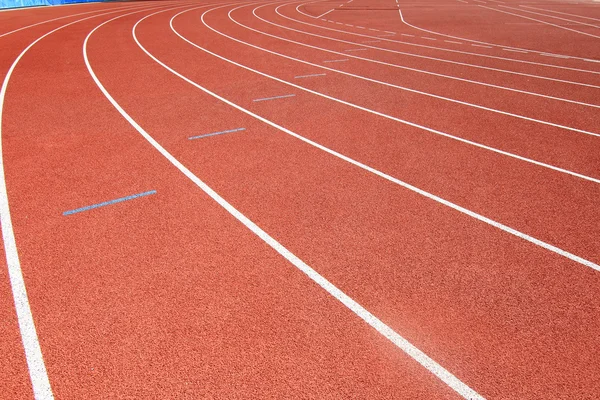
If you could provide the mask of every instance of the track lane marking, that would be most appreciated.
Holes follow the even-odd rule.
[[[600,137],[599,133],[592,132],[562,125],[525,116],[483,106],[425,92],[381,81],[344,71],[333,69],[289,56],[256,46],[251,45],[264,51],[298,62],[319,68],[328,70],[348,76],[367,81],[430,97],[480,109],[537,123],[584,134]],[[306,47],[339,55],[345,55],[346,54],[332,50],[322,48],[270,34],[247,26],[234,19],[230,13],[245,6],[241,6],[232,10],[229,14],[231,21],[244,28],[261,34],[267,36]],[[394,66],[394,64],[389,64],[370,59],[352,55],[346,55],[348,56],[352,58],[387,65]],[[253,15],[260,20],[273,25],[280,26],[263,19],[254,12],[262,6],[253,9]]]
[[[552,165],[528,158],[512,153],[453,135],[399,118],[386,114],[315,91],[267,74],[254,69],[221,56],[197,45],[186,39],[184,39],[196,47],[205,51],[232,64],[263,76],[307,92],[378,116],[398,122],[455,140],[503,155],[576,177],[592,182],[600,184],[600,179],[581,174]],[[201,18],[204,25],[214,32],[224,37],[247,46],[255,48],[268,53],[316,67],[325,68],[325,67],[288,56],[254,45],[232,37],[217,30],[208,25],[204,20],[204,15],[211,11],[228,6],[227,5],[214,8],[205,12]],[[255,30],[238,22],[231,17],[231,13],[238,8],[246,7],[244,5],[234,8],[229,11],[228,15],[231,20],[237,24],[251,30]],[[590,135],[600,137],[600,134],[584,131],[582,131]],[[343,73],[347,75],[360,78],[360,76],[348,73]],[[342,73],[339,70],[331,69],[329,70]],[[554,124],[547,123],[549,126]],[[370,80],[368,77],[364,80]],[[371,80],[375,82],[379,81]]]
[[[518,63],[542,66],[552,68],[569,70],[586,73],[599,75],[600,71],[589,70],[570,67],[565,66],[518,59],[492,55],[488,54],[474,53],[466,51],[433,46],[418,43],[406,42],[389,39],[384,39],[393,43],[404,44],[416,47],[420,47],[453,53],[465,54],[477,57],[496,59]],[[281,7],[292,3],[288,3],[279,6],[275,9],[276,13],[282,17],[295,22],[321,29],[334,31],[354,36],[369,37],[373,38],[373,36],[343,30],[339,30],[322,26],[299,20],[283,15],[278,11]],[[402,21],[408,26],[412,28],[427,32],[433,34],[452,38],[460,40],[479,43],[490,44],[485,42],[480,42],[464,38],[447,35],[427,30],[410,25],[404,21],[401,10],[398,10]],[[521,50],[525,50],[534,53],[541,53],[537,50],[522,49],[509,46],[493,45],[497,47],[509,47]],[[471,64],[465,64],[474,67],[485,68],[482,66]],[[433,58],[433,59],[446,62],[451,62],[449,60]],[[399,53],[402,54],[416,56],[416,54],[410,53]],[[543,78],[542,77],[533,75],[533,77]],[[570,58],[582,59],[578,57],[572,57]],[[505,72],[511,72],[504,70],[499,70]],[[329,38],[332,41],[337,39]],[[297,6],[295,10],[299,11]],[[307,15],[301,12],[303,15]]]
[[[79,16],[101,11],[103,10],[93,10],[95,11],[90,11],[63,16],[56,18],[51,19],[32,24],[4,33],[0,34],[0,38],[4,37],[17,32],[33,27],[67,18]],[[114,8],[117,10],[125,10],[134,8],[138,8],[134,6],[125,6],[123,7]],[[30,10],[30,7],[26,8]]]
[[[441,33],[421,28],[406,22],[400,10],[400,16],[402,23],[412,28],[425,32],[459,40],[461,40],[473,43],[488,45],[496,47],[509,47],[494,43],[479,41],[466,38]],[[584,72],[599,74],[600,72],[587,70],[582,70],[574,68],[565,67],[556,65],[548,64],[537,63],[529,61],[510,59],[506,59],[518,62],[529,63],[541,65],[558,68],[567,69]],[[511,46],[512,49],[522,50],[534,53],[539,53],[542,51],[529,49],[514,47]],[[495,56],[484,55],[480,56],[494,57]],[[574,57],[572,58],[583,59],[580,57]]]
[[[600,36],[577,30],[569,28],[559,25],[529,17],[514,13],[486,6],[478,5],[480,7],[494,11],[507,14],[534,21],[538,22],[561,29],[576,33],[583,35],[592,37],[600,39]],[[498,6],[501,7],[503,6]]]
[[[393,43],[415,45],[413,46],[422,47],[479,56],[530,64],[546,66],[562,69],[573,70],[595,74],[600,74],[600,72],[585,70],[581,70],[573,68],[540,63],[517,59],[466,52],[458,50],[447,49],[413,43],[387,39],[385,35],[372,36],[325,27],[293,19],[282,14],[277,10],[282,6],[278,6],[275,10],[277,14],[286,19],[317,28],[338,32],[360,37],[385,40]],[[404,52],[386,48],[364,45],[367,47],[381,51],[404,55],[458,65],[479,69],[488,70],[527,77],[599,89],[600,86],[530,74],[467,63],[460,62],[417,54]],[[494,87],[498,88],[567,102],[591,107],[600,108],[600,105],[596,105],[532,92],[495,85],[479,81],[475,81],[463,78],[430,72],[413,68],[412,70],[431,75],[441,76],[450,79],[463,81],[490,87]],[[277,24],[263,19],[257,16],[258,18],[275,26],[307,35],[347,44],[357,45],[358,43],[321,35],[292,28]],[[399,68],[410,69],[400,65],[387,63]],[[372,62],[378,62],[373,59]],[[257,8],[264,7],[264,5]]]
[[[151,58],[173,74],[208,94],[253,117],[267,124],[304,142],[371,173],[432,200],[494,227],[512,235],[520,238],[529,242],[587,267],[600,271],[600,265],[564,250],[524,233],[442,198],[403,181],[360,162],[326,147],[256,114],[214,93],[174,70],[166,65],[146,51]],[[182,11],[171,18],[170,25],[171,29],[183,40],[192,45],[218,58],[224,58],[211,52],[188,40],[175,30],[173,23],[173,19],[183,13],[194,9]],[[143,46],[136,40],[136,41],[143,51]]]
[[[110,19],[94,28],[87,36],[83,44],[84,61],[91,77],[104,95],[120,114],[162,155],[174,166],[235,218],[303,273],[360,318],[400,349],[455,391],[467,399],[483,399],[483,397],[465,384],[371,313],[304,262],[238,210],[199,178],[166,150],[127,113],[106,90],[95,74],[89,62],[87,54],[87,44],[90,38],[97,29],[111,21]],[[136,36],[136,28],[138,24],[147,18],[158,13],[153,13],[139,20],[132,28],[132,35],[137,45],[152,59],[171,72],[176,73],[156,58],[143,47]],[[202,89],[207,93],[227,103],[232,104],[206,89]],[[180,14],[176,14],[170,21],[171,28],[173,18]],[[253,114],[245,109],[245,113]],[[243,109],[236,105],[239,110]]]

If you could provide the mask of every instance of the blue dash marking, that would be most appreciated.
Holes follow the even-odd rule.
[[[272,97],[266,98],[255,99],[252,101],[256,102],[269,100],[283,98],[294,97],[295,95],[296,94],[291,94],[289,95],[285,95]]]
[[[145,192],[136,194],[120,198],[96,204],[75,209],[63,212],[64,217],[65,216],[85,211],[117,203],[125,201],[134,199],[140,197],[156,194],[156,190],[152,190]]]
[[[196,139],[213,136],[218,135],[235,132],[242,131],[246,129],[244,128],[237,128],[235,129],[234,129],[222,131],[211,133],[195,136],[190,137],[187,139],[191,140]]]

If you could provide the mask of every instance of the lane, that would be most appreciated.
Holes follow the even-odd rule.
[[[54,390],[58,398],[123,397],[278,397],[282,392],[317,398],[340,396],[383,397],[402,394],[417,398],[454,398],[452,391],[416,364],[310,281],[186,180],[158,154],[111,107],[90,78],[81,57],[82,40],[98,22],[89,22],[58,32],[33,49],[14,76],[6,103],[5,158],[16,234],[31,301]],[[92,39],[90,59],[105,80],[115,79],[118,89],[139,95],[140,102],[160,102],[140,110],[159,121],[172,140],[179,139],[165,123],[162,97],[149,89],[158,84],[176,88],[163,78],[151,81],[147,60],[130,40],[133,18],[109,24]],[[138,200],[66,216],[63,211],[151,188],[158,193]],[[137,71],[143,66],[144,93],[135,91],[140,78],[127,80],[120,70]],[[30,74],[42,65],[55,73]],[[211,109],[211,102],[193,102],[199,109]],[[119,64],[133,55],[135,63]],[[63,71],[49,66],[67,65]],[[64,50],[56,58],[56,46]],[[206,122],[215,116],[205,113]]]
[[[380,311],[386,321],[429,350],[452,363],[456,374],[485,396],[540,397],[570,393],[583,396],[593,392],[590,376],[581,380],[573,371],[586,374],[585,360],[570,358],[569,354],[585,354],[598,347],[582,332],[576,333],[568,320],[572,317],[583,321],[585,331],[595,324],[595,296],[587,285],[596,285],[596,276],[593,270],[571,268],[552,256],[523,246],[523,242],[496,236],[497,232],[464,220],[460,217],[394,188],[309,148],[298,146],[284,136],[268,135],[268,142],[250,148],[246,142],[237,146],[233,140],[225,145],[204,140],[200,158],[195,148],[164,145],[194,171],[200,163],[211,168],[211,175],[201,176],[241,210],[302,258],[307,260],[329,279]],[[247,94],[241,103],[262,114],[268,113],[253,104],[252,99],[277,93],[266,84],[252,81],[239,70],[229,71],[227,64],[212,62],[205,54],[179,50],[176,40],[162,27],[169,19],[158,16],[144,21],[138,31],[142,44],[174,68],[223,93],[226,85],[242,87]],[[197,18],[175,20],[176,29],[196,31],[199,39],[223,47],[205,32],[198,29]],[[181,112],[190,113],[195,107],[185,108],[191,95],[171,96],[165,103]],[[269,103],[277,114],[298,114],[304,108],[297,104],[294,111]],[[144,107],[133,94],[124,93],[132,104],[136,103],[142,120]],[[169,131],[156,135],[159,141],[169,143]],[[310,129],[328,129],[315,121],[310,121]],[[220,75],[219,83],[207,78],[217,71]],[[240,176],[240,169],[253,175]],[[229,81],[234,73],[239,80]]]
[[[227,16],[239,26],[251,30],[250,34],[230,30],[232,35],[242,38],[246,42],[268,52],[304,63],[308,67],[324,68],[330,72],[341,71],[342,75],[358,78],[378,84],[451,102],[465,106],[506,115],[510,117],[539,123],[543,125],[564,128],[573,128],[572,132],[592,133],[597,124],[594,109],[579,106],[571,109],[564,107],[564,102],[551,101],[533,102],[535,98],[520,95],[506,96],[503,92],[479,86],[467,85],[461,82],[457,85],[453,82],[435,77],[431,79],[417,79],[409,74],[398,74],[396,69],[372,63],[370,58],[356,56],[349,50],[369,50],[362,47],[357,47],[339,51],[329,50],[284,37],[285,33],[274,29],[265,29],[264,19],[255,13],[251,16],[247,15],[249,11],[244,8],[237,8]],[[326,62],[328,57],[339,57],[348,61],[336,68]],[[556,122],[570,123],[576,126],[588,126],[592,131],[584,131],[565,125],[556,126]],[[426,111],[430,107],[420,107]],[[251,17],[257,15],[258,21]],[[267,38],[262,37],[263,33]]]

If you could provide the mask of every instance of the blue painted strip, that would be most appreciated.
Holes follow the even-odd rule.
[[[283,98],[294,97],[295,95],[296,94],[292,94],[288,95],[285,95],[272,97],[266,98],[255,99],[252,101],[256,102],[270,100]]]
[[[336,60],[327,60],[323,61],[324,63],[337,62],[344,62],[349,60],[347,59],[340,59]]]
[[[156,190],[149,191],[124,197],[100,203],[71,210],[63,212],[64,217],[65,216],[85,211],[117,203],[149,195],[156,194]]]
[[[295,76],[295,78],[305,78],[309,77],[324,76],[327,74],[323,73],[321,74],[311,74],[307,75]]]
[[[222,131],[211,133],[195,136],[190,137],[187,139],[192,140],[207,137],[218,135],[235,132],[242,131],[246,129],[244,128],[238,128],[234,129]]]

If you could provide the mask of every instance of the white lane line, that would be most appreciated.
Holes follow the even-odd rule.
[[[600,72],[596,71],[562,66],[518,59],[514,59],[484,54],[465,52],[454,50],[438,48],[438,50],[453,52],[457,52],[463,54],[467,54],[475,56],[509,61],[526,64],[537,65],[553,68],[570,70],[579,72],[583,72],[593,74],[600,74]],[[406,21],[403,16],[401,10],[399,10],[401,21],[406,25],[414,29],[415,29],[432,34],[436,34],[442,36],[454,39],[459,40],[498,47],[510,47],[515,49],[528,51],[536,53],[541,52],[538,50],[534,50],[501,45],[464,38],[445,34],[433,31],[418,27],[407,22]],[[313,25],[302,21],[302,23],[312,26]],[[486,7],[478,5],[476,6],[485,8]],[[414,46],[418,46],[417,44],[413,44]]]
[[[527,51],[518,50],[509,48],[502,48],[503,51],[516,52],[518,53],[529,54]]]
[[[122,7],[119,9],[97,14],[68,23],[52,30],[41,36],[26,47],[13,62],[4,79],[0,92],[0,222],[9,277],[21,337],[32,386],[33,393],[36,400],[53,400],[54,398],[44,361],[34,321],[29,302],[18,253],[10,211],[5,176],[2,147],[2,123],[4,102],[9,81],[17,65],[24,55],[37,43],[46,37],[62,29],[82,21],[117,12],[122,11]],[[135,11],[125,15],[157,8],[153,7]]]
[[[466,399],[482,399],[484,398],[380,320],[357,302],[334,285],[295,255],[251,220],[239,211],[193,173],[163,147],[132,118],[115,100],[107,91],[96,76],[89,62],[87,55],[87,44],[90,37],[101,25],[88,34],[83,46],[84,60],[88,70],[94,81],[105,96],[123,117],[158,151],[173,165],[229,213],[297,268],[351,311],[412,358]],[[132,29],[132,35],[137,45],[151,58],[170,72],[191,83],[192,82],[163,63],[146,50],[139,41],[136,35],[136,28],[146,17],[139,20]],[[261,120],[259,116],[237,105],[194,83],[194,85],[206,93],[247,114]],[[173,19],[182,13],[177,13],[170,21],[170,25],[173,30]]]
[[[220,99],[246,113],[303,141],[370,172],[399,185],[456,210],[511,234],[569,259],[598,271],[600,271],[600,266],[590,261],[545,242],[509,227],[491,219],[467,209],[409,184],[332,150],[308,139],[255,114],[251,113],[229,101],[218,97]],[[198,45],[181,35],[173,26],[173,22],[174,18],[183,13],[192,10],[187,10],[175,15],[171,20],[171,30],[182,39],[193,46],[224,61],[240,67],[257,73],[266,77],[270,76],[228,59]],[[313,93],[329,99],[350,105],[349,103],[339,100],[282,80],[274,77],[270,78],[305,91]],[[208,93],[212,93],[189,79],[165,66],[182,79]],[[205,12],[201,16],[201,20],[204,25],[211,30],[223,36],[228,36],[220,33],[211,27],[207,25],[204,19],[205,14],[215,9],[214,8]],[[416,124],[409,123],[412,127]],[[427,128],[424,129],[435,132]],[[595,183],[600,183],[598,179]]]
[[[326,15],[332,12],[333,11],[335,10],[333,9],[332,9],[314,18],[321,18]]]
[[[26,29],[59,20],[88,14],[98,12],[98,10],[93,10],[95,11],[90,11],[74,14],[63,16],[56,18],[47,20],[32,24],[1,34],[0,33],[0,38]],[[129,6],[124,7],[119,7],[113,10],[122,10],[131,9],[137,7]],[[34,7],[29,7],[26,9],[30,9]]]
[[[369,28],[369,30],[374,31],[380,32],[379,31],[381,30],[373,28]]]
[[[461,42],[448,40],[444,40],[444,42],[455,44],[464,44]]]
[[[513,13],[495,8],[479,5],[477,6],[479,7],[487,9],[501,13],[512,15],[517,17],[534,21],[538,22],[561,29],[569,31],[583,35],[600,39],[600,36],[585,32],[569,28],[559,25],[555,24],[545,21],[525,16],[519,14]]]
[[[471,46],[484,48],[488,48],[489,49],[494,47],[491,46],[483,45],[472,43]]]
[[[561,12],[552,10],[544,9],[539,8],[530,6],[522,5],[518,5],[521,7],[534,9],[542,11],[555,13],[557,14],[566,15],[583,19],[586,19],[596,21],[600,21],[600,19],[583,16],[579,15]]]
[[[338,59],[336,60],[325,60],[322,62],[326,63],[343,62],[348,61],[348,59]]]
[[[417,128],[454,140],[502,155],[572,176],[595,183],[600,184],[600,179],[595,178],[548,164],[489,146],[457,136],[453,135],[383,113],[318,92],[295,84],[257,70],[214,53],[186,39],[185,40],[194,46],[214,56],[234,65],[270,79],[324,98],[362,111]],[[207,28],[220,35],[233,41],[276,55],[296,61],[301,61],[289,56],[285,56],[280,54],[243,41],[223,33],[208,25],[204,20],[204,16],[209,12],[226,6],[221,6],[207,11],[201,15],[201,19],[203,23]],[[239,25],[247,27],[234,20],[231,16],[232,9],[228,15],[230,19]],[[600,134],[592,134],[596,136],[600,136]],[[244,7],[244,5],[237,7],[239,8]]]
[[[415,36],[411,34],[401,33],[401,36],[412,37],[413,37]]]
[[[365,27],[361,26],[354,26],[357,28],[362,29],[367,29]]]
[[[346,52],[351,52],[362,51],[369,50],[365,48],[360,48],[358,49],[347,49],[343,51]]]
[[[395,35],[397,33],[389,31],[385,31],[383,32]]]
[[[573,24],[566,24],[566,25],[589,26],[597,29],[600,28],[600,27],[596,25],[583,22],[565,18],[536,12],[528,10],[524,10],[521,8],[516,8],[508,6],[502,5],[498,7],[500,7],[507,8],[512,10],[524,12],[542,16],[550,18],[558,19],[563,21],[567,21]],[[562,24],[560,25],[565,25],[565,24]]]
[[[463,0],[456,0],[458,1],[465,4],[468,4],[468,2]]]
[[[585,61],[589,62],[600,63],[600,60],[588,59],[582,59]]]
[[[209,91],[205,88],[167,66],[153,57],[154,60],[173,73],[194,86],[230,105],[239,110],[292,136],[358,167],[399,185],[423,196],[499,229],[576,262],[591,268],[600,272],[600,266],[590,261],[535,238],[456,204],[418,188],[357,161],[322,145],[293,132],[245,109]],[[237,65],[247,70],[248,68],[234,62],[216,54],[190,41],[174,29],[173,20],[182,13],[178,13],[171,20],[170,24],[173,31],[183,40],[195,47],[203,51],[216,57]],[[207,26],[202,14],[201,21]]]
[[[592,71],[551,64],[546,64],[532,61],[475,53],[459,50],[432,46],[416,43],[387,39],[382,35],[373,36],[311,24],[306,22],[285,16],[279,12],[280,5],[275,10],[278,15],[284,18],[295,22],[324,30],[338,32],[354,36],[358,36],[364,38],[374,38],[379,37],[391,42],[413,46],[439,50],[461,54],[466,54],[475,56],[527,64],[546,66],[559,69],[571,70],[600,75],[600,71]],[[467,66],[473,68],[498,72],[538,79],[600,89],[600,86],[530,74],[479,65],[427,56],[390,49],[377,47],[371,47],[371,48],[386,52],[403,55],[457,65]],[[299,32],[304,34],[342,43],[351,44],[356,44],[353,42],[299,30],[270,22],[269,23],[283,28],[289,30]],[[542,97],[558,99],[562,101],[599,108],[600,106],[590,104],[551,96],[547,96],[537,93],[520,90],[519,92],[526,93]],[[476,81],[444,75],[450,79],[464,80],[486,86],[490,85],[484,82]],[[515,89],[493,85],[506,90],[519,91]],[[422,73],[431,74],[431,72],[419,70]]]
[[[424,74],[478,85],[537,97],[595,108],[600,108],[600,105],[591,104],[542,94],[518,89],[511,88],[473,80],[418,69],[367,58],[362,58],[357,56],[349,55],[350,57],[359,59],[365,61]],[[337,39],[291,28],[269,21],[257,15],[256,11],[265,6],[259,6],[253,10],[253,15],[260,20],[271,25],[284,29],[338,42],[354,45],[360,44],[354,42]],[[291,41],[296,44],[324,51],[339,54],[337,52],[297,42]],[[397,52],[392,50],[391,52],[422,58],[430,58],[410,53]],[[389,49],[362,44],[362,46],[377,50],[387,51]],[[563,128],[587,134],[597,135],[597,134],[568,127]],[[555,80],[553,78],[537,77],[543,79]],[[363,35],[358,36],[373,38],[373,36]],[[487,67],[481,67],[475,66],[473,67],[487,69]],[[394,43],[407,43],[403,42],[390,41]],[[567,81],[564,83],[580,84]],[[510,71],[499,70],[499,71],[511,73]],[[333,31],[344,32],[335,29]],[[587,86],[585,83],[580,85]],[[280,40],[285,40],[279,37]],[[317,27],[317,25],[310,25]]]

